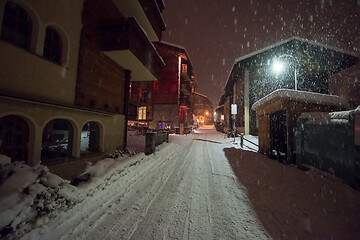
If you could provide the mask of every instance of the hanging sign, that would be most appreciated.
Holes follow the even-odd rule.
[[[237,104],[231,104],[231,114],[237,114]]]

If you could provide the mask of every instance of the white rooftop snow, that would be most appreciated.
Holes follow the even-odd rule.
[[[288,89],[279,89],[262,98],[253,104],[251,109],[254,110],[258,109],[258,108],[267,103],[273,100],[282,98],[283,99],[293,100],[306,102],[308,103],[312,103],[335,106],[348,106],[348,102],[345,98],[333,95],[323,94],[311,92],[294,90]]]

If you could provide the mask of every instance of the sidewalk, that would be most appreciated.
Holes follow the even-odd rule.
[[[295,166],[282,164],[262,154],[234,148],[225,148],[224,152],[239,182],[245,186],[248,192],[248,196],[259,219],[269,234],[275,239],[360,239],[360,192],[343,183],[339,180],[315,169],[311,169],[306,172],[299,169]]]

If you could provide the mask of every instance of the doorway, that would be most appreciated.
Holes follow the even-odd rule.
[[[272,157],[277,159],[280,161],[284,161],[287,157],[287,137],[286,116],[286,110],[283,110],[270,114],[270,139],[271,155]]]

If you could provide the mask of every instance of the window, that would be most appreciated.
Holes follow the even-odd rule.
[[[187,73],[187,64],[182,64],[182,73]]]
[[[46,28],[46,32],[44,46],[43,56],[51,61],[61,64],[61,60],[62,44],[60,36],[56,30],[50,27]]]
[[[41,159],[42,163],[45,165],[56,163],[55,159],[63,159],[71,156],[72,152],[73,129],[69,121],[64,119],[54,119],[48,123],[44,129],[43,134],[42,142]]]
[[[146,107],[144,106],[142,107],[138,107],[138,120],[146,120]]]
[[[26,11],[24,10],[18,5],[10,1],[6,3],[4,14],[1,34],[1,38],[5,40],[13,43],[18,46],[26,49],[30,49],[30,42],[32,26],[32,23],[30,18]]]

